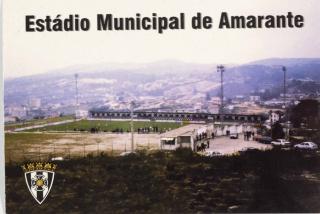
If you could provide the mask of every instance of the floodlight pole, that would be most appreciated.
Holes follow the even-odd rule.
[[[77,73],[73,76],[75,76],[75,80],[76,92],[76,107],[75,114],[75,118],[76,120],[79,105],[78,100],[78,74]]]
[[[221,100],[220,107],[220,115],[221,127],[222,129],[223,117],[223,111],[224,105],[223,101],[224,97],[223,79],[223,74],[225,71],[225,67],[222,65],[218,65],[217,68],[217,72],[220,72],[220,81],[221,89],[220,102]]]
[[[283,100],[283,105],[285,110],[286,108],[286,67],[284,66],[282,67],[283,75],[283,96],[284,94]]]
[[[282,66],[283,76],[283,105],[285,116],[285,123],[286,129],[285,136],[287,140],[288,136],[289,124],[288,122],[289,120],[287,108],[287,102],[286,97],[287,92],[286,79],[287,74],[286,73],[287,70],[285,66]]]
[[[131,119],[130,123],[131,133],[131,152],[134,152],[134,130],[133,117],[133,113],[134,103],[132,100],[130,108],[131,112]]]

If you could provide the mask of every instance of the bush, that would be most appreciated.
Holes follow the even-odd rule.
[[[53,187],[45,202],[40,207],[32,198],[26,186],[23,173],[19,165],[6,165],[6,200],[8,213],[140,213],[192,213],[203,212],[207,213],[220,212],[320,212],[320,205],[317,201],[320,191],[320,155],[316,153],[311,154],[292,151],[275,150],[241,154],[237,156],[229,156],[208,158],[196,155],[190,149],[179,149],[173,152],[156,152],[149,154],[145,151],[140,151],[135,154],[122,157],[101,154],[100,156],[74,159],[58,162]]]

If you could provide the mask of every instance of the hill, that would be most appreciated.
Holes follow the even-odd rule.
[[[39,75],[29,76],[5,80],[5,103],[10,104],[14,103],[19,104],[26,104],[30,97],[36,97],[41,98],[43,103],[58,103],[67,104],[74,103],[75,93],[75,83],[74,74],[79,73],[79,92],[82,103],[102,103],[108,96],[133,97],[145,96],[158,97],[163,97],[177,100],[183,98],[197,96],[204,96],[208,93],[215,96],[219,93],[220,74],[216,72],[216,64],[199,64],[187,63],[179,61],[163,61],[148,64],[117,64],[81,66],[75,66]],[[283,81],[283,73],[279,65],[283,65],[287,66],[287,76],[289,81],[298,80],[320,82],[320,59],[275,59],[270,59],[262,60],[242,65],[227,65],[225,75],[225,90],[226,96],[231,97],[237,95],[247,95],[254,91],[281,86]]]

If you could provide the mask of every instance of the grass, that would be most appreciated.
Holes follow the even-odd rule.
[[[74,117],[70,115],[68,116],[57,117],[42,119],[38,119],[30,120],[22,122],[19,122],[7,124],[5,126],[5,130],[13,130],[18,128],[22,128],[35,125],[41,125],[43,124],[56,122],[73,119]]]
[[[5,133],[5,162],[19,162],[27,159],[38,160],[40,155],[42,160],[52,156],[61,156],[65,158],[72,156],[83,156],[85,154],[93,153],[98,156],[99,151],[110,152],[117,154],[126,151],[131,148],[130,139],[130,133],[118,134],[108,134],[110,133],[93,134],[84,132],[70,133],[61,132],[57,133],[43,132],[18,132],[10,133]],[[158,134],[143,135],[135,134],[135,146],[137,149],[158,148],[159,144],[158,139]]]
[[[6,161],[16,161],[23,160],[25,155],[30,155],[30,149],[44,145],[48,145],[48,141],[55,140],[66,137],[62,135],[51,134],[41,133],[42,134],[36,133],[5,133],[5,156]]]
[[[35,133],[6,133],[5,136],[5,144],[6,148],[21,148],[23,145],[28,144],[26,145],[36,144],[40,144],[50,140],[58,139],[62,137],[62,135],[58,135],[42,133],[41,134]]]
[[[235,212],[320,212],[320,206],[318,202],[320,192],[320,155],[316,153],[311,154],[288,151],[274,150],[245,153],[238,156],[208,158],[199,156],[188,150],[182,149],[170,153],[158,152],[151,153],[141,152],[136,155],[131,155],[123,157],[115,157],[104,155],[71,160],[57,163],[58,165],[52,190],[44,203],[40,205],[32,198],[26,186],[23,173],[19,165],[6,165],[6,193],[7,213],[200,213]]]
[[[28,131],[89,131],[93,128],[98,129],[96,130],[107,132],[118,131],[121,129],[125,132],[129,132],[130,130],[130,121],[114,121],[94,120],[80,120],[82,121],[77,121],[69,123],[51,126],[41,128],[37,129],[32,129]],[[182,126],[182,124],[180,123],[168,122],[160,122],[138,121],[134,121],[134,127],[135,131],[138,131],[138,128],[153,127],[157,126],[160,132],[161,131],[167,130],[171,129],[174,129]]]

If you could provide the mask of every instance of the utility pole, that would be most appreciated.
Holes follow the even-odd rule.
[[[75,81],[76,93],[76,106],[75,115],[75,119],[76,119],[79,106],[78,99],[78,74],[77,73],[73,76],[75,77]]]
[[[221,88],[220,101],[221,99],[220,108],[220,116],[221,128],[223,132],[222,122],[223,124],[223,111],[224,105],[223,101],[224,97],[223,84],[223,74],[225,71],[225,67],[222,65],[218,65],[217,68],[217,72],[220,72],[220,78],[221,76],[220,82]]]
[[[38,150],[38,158],[41,163],[41,150],[39,145]]]
[[[131,152],[134,152],[134,130],[133,117],[134,103],[132,100],[130,108],[131,112],[131,119],[130,123],[131,133]]]
[[[289,117],[287,109],[287,102],[286,98],[287,94],[286,96],[287,91],[286,82],[286,74],[287,76],[286,71],[287,71],[285,66],[282,66],[283,76],[283,104],[285,119],[285,125],[286,129],[285,136],[286,134],[285,138],[287,139],[289,135],[288,130],[289,132]]]
[[[284,66],[282,66],[283,76],[283,104],[285,110],[286,108],[286,67]]]
[[[55,158],[56,154],[56,149],[55,142],[53,142],[53,155]]]
[[[85,146],[85,141],[83,141],[83,157],[85,158],[86,153]]]

